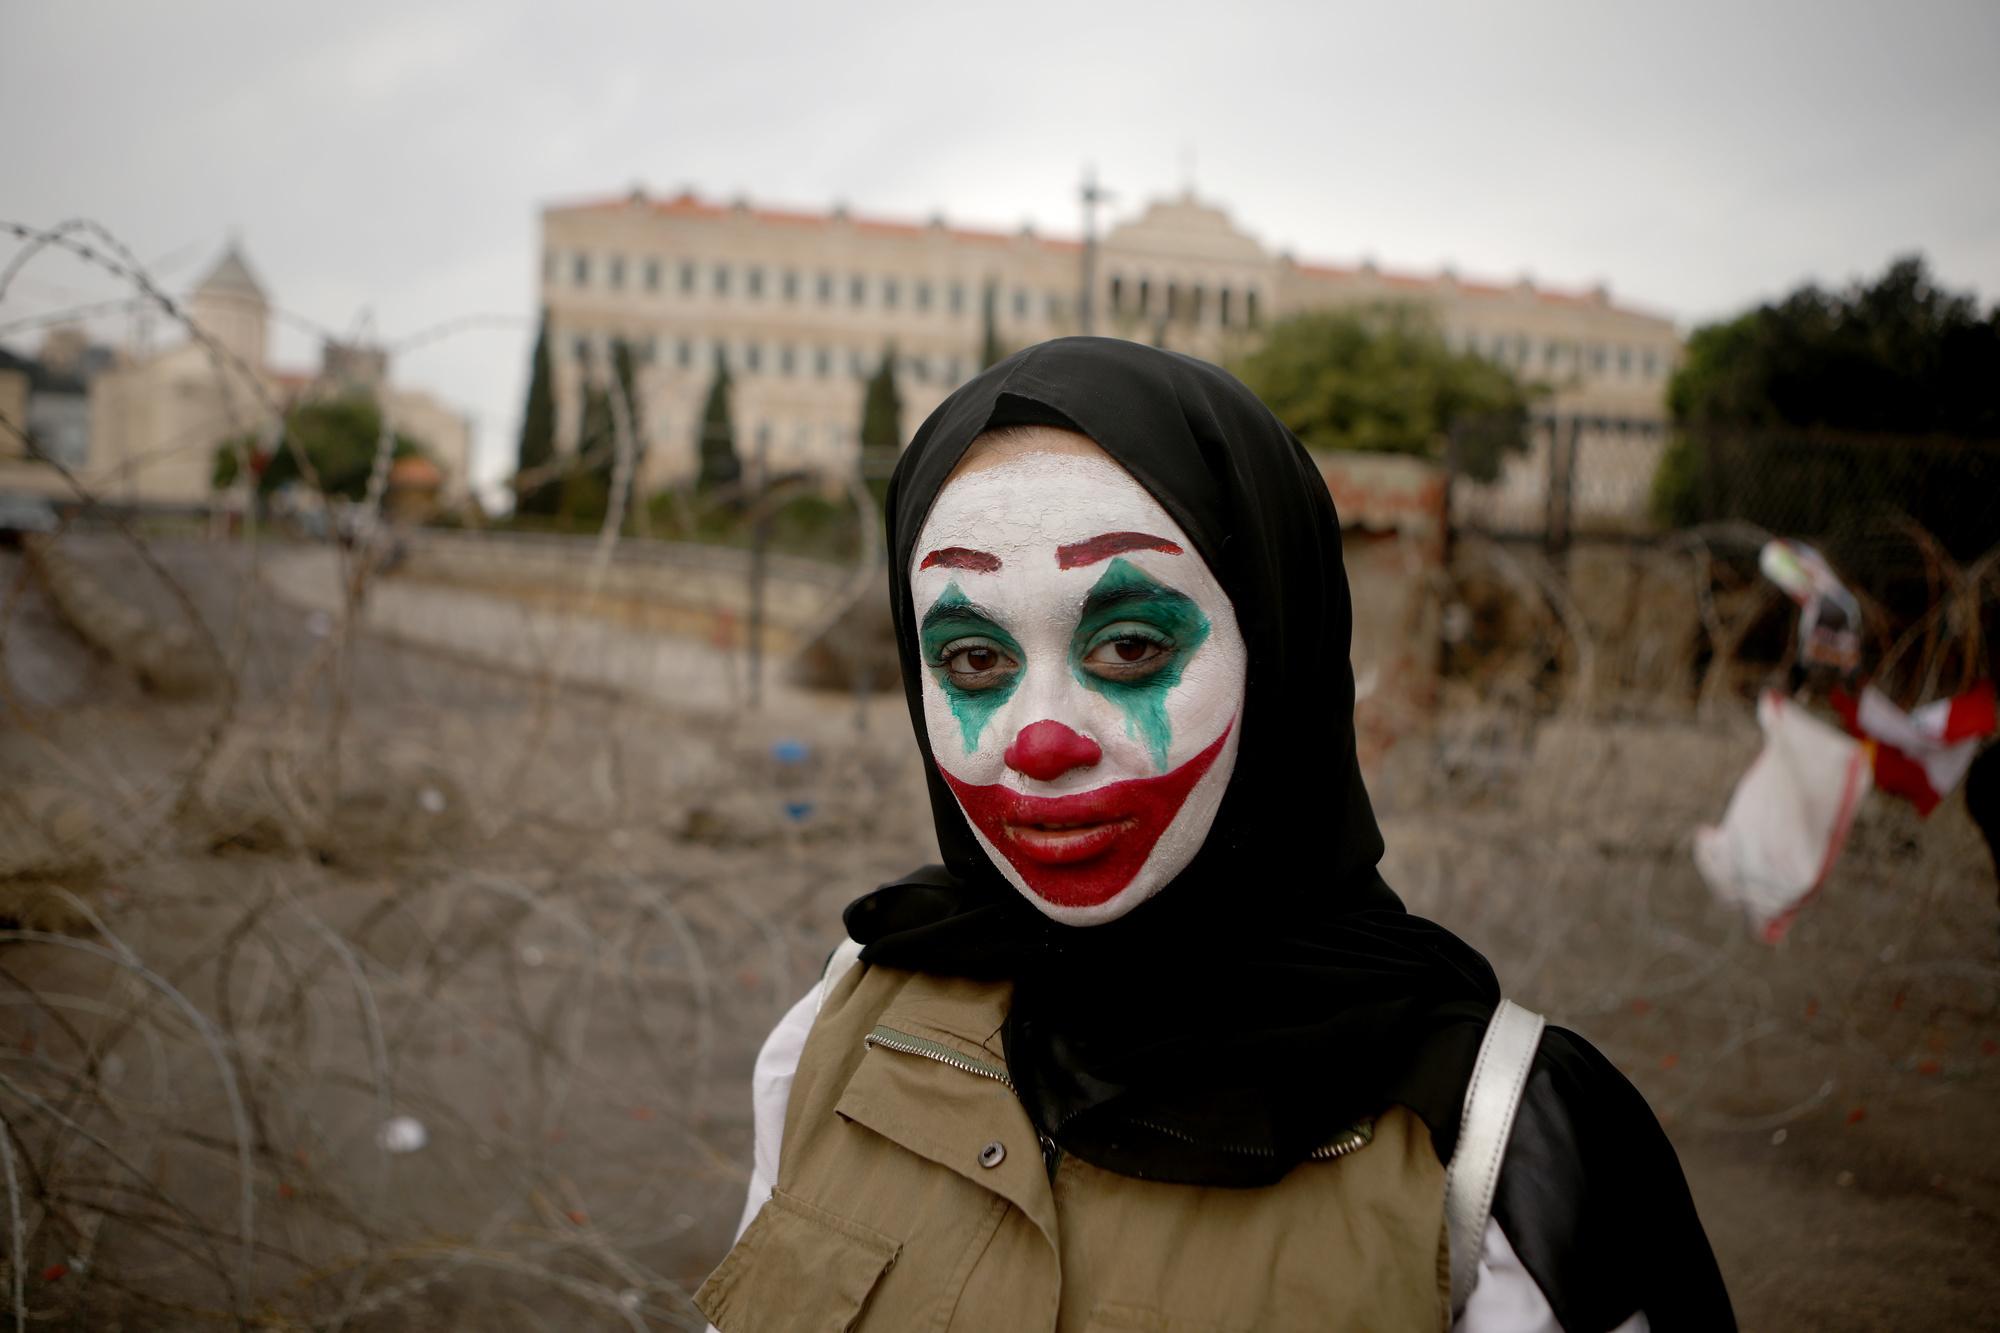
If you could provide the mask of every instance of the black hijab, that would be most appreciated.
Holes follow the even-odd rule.
[[[1423,1116],[1442,1159],[1452,1150],[1465,1080],[1498,989],[1484,958],[1438,926],[1408,914],[1374,869],[1384,848],[1357,765],[1352,719],[1351,612],[1336,516],[1320,472],[1288,430],[1240,382],[1207,362],[1115,339],[1063,338],[1014,355],[957,390],[926,421],[896,467],[887,498],[892,605],[908,705],[924,757],[943,866],[927,867],[852,904],[845,923],[871,963],[1016,983],[1004,1037],[1008,1064],[1031,1116],[1066,1151],[1103,1168],[1146,1179],[1248,1187],[1273,1182],[1355,1122],[1399,1102]],[[1085,929],[1056,925],[1022,898],[986,857],[934,762],[924,726],[915,618],[907,570],[927,512],[967,447],[988,428],[1049,424],[1088,434],[1179,522],[1232,600],[1249,656],[1237,762],[1208,839],[1181,875],[1125,918]]]
[[[1248,389],[1222,370],[1189,357],[1113,339],[1064,338],[1016,353],[951,394],[921,427],[892,476],[887,498],[891,598],[907,702],[925,762],[942,865],[925,866],[849,905],[844,924],[870,964],[1015,984],[1003,1037],[1008,1066],[1031,1118],[1067,1153],[1136,1179],[1249,1188],[1275,1181],[1360,1119],[1403,1104],[1426,1123],[1439,1161],[1450,1160],[1476,1049],[1500,992],[1486,960],[1443,928],[1407,913],[1375,869],[1384,847],[1358,770],[1352,722],[1351,609],[1335,512],[1320,473],[1301,446]],[[1231,598],[1249,656],[1237,762],[1207,841],[1179,877],[1125,917],[1087,929],[1056,925],[1024,899],[989,862],[938,771],[927,737],[908,566],[929,509],[969,444],[987,428],[1034,423],[1088,434],[1174,516]],[[1729,1301],[1671,1145],[1635,1088],[1580,1036],[1547,1028],[1504,1164],[1493,1213],[1567,1330],[1596,1333],[1644,1308],[1655,1331],[1733,1329]]]

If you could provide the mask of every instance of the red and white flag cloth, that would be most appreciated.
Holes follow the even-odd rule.
[[[1833,691],[1832,702],[1852,734],[1876,741],[1873,781],[1878,788],[1909,800],[1925,817],[1961,783],[1984,738],[1996,731],[1996,694],[1994,682],[1986,679],[1960,695],[1933,701],[1906,713],[1873,685],[1864,688],[1858,700],[1842,691]]]
[[[1764,748],[1738,782],[1719,825],[1696,830],[1693,855],[1699,871],[1719,900],[1744,909],[1758,938],[1771,945],[1780,940],[1805,902],[1818,892],[1841,853],[1856,809],[1871,787],[1870,743],[1850,738],[1774,690],[1760,697],[1758,715],[1765,738]]]

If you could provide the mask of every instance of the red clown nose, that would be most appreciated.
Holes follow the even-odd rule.
[[[1041,720],[1023,727],[1002,757],[1008,767],[1031,779],[1049,782],[1076,768],[1093,766],[1102,759],[1102,751],[1097,743],[1057,721]]]

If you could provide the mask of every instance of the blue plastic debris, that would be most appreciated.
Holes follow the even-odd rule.
[[[790,765],[804,762],[809,756],[809,747],[802,741],[794,739],[781,739],[773,744],[771,754],[780,763]]]

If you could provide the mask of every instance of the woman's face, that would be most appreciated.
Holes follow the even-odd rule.
[[[919,537],[908,572],[920,634],[926,726],[935,758],[988,857],[1037,908],[1066,925],[1096,924],[1122,916],[1180,873],[1206,838],[1235,761],[1247,657],[1231,603],[1178,524],[1125,470],[1086,437],[1049,427],[978,441],[937,497]]]

